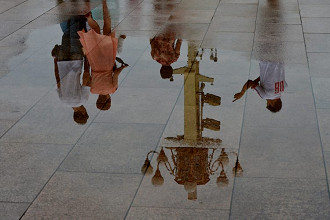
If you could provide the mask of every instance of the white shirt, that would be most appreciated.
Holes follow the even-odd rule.
[[[288,86],[285,80],[285,75],[284,68],[283,64],[279,63],[271,62],[263,62],[263,61],[259,63],[260,71],[260,85],[258,85],[255,89],[258,93],[261,98],[266,99],[276,99],[281,97],[281,95],[287,87]]]
[[[89,97],[89,87],[80,85],[80,76],[82,71],[83,61],[81,60],[73,60],[71,61],[61,61],[57,62],[59,72],[60,82],[60,88],[57,89],[58,95],[61,101],[66,104],[72,107],[76,107],[81,105],[87,101]]]

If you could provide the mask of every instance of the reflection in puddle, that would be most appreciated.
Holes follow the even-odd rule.
[[[258,93],[261,98],[266,100],[267,104],[266,108],[270,111],[274,113],[279,112],[282,107],[282,103],[281,96],[285,89],[288,85],[285,79],[284,65],[280,63],[270,62],[262,62],[262,60],[259,64],[260,70],[260,77],[254,80],[248,80],[242,88],[241,92],[235,94],[233,102],[243,97],[245,93],[249,88],[253,89]]]
[[[152,175],[154,170],[149,157],[151,153],[157,154],[157,167],[151,180],[154,186],[160,186],[164,184],[164,179],[159,168],[162,166],[173,176],[175,181],[180,185],[183,185],[188,195],[188,200],[197,200],[197,186],[207,184],[210,180],[210,176],[216,175],[217,177],[216,182],[219,187],[228,186],[229,182],[225,169],[229,162],[228,154],[234,154],[236,159],[235,165],[232,169],[233,176],[242,176],[243,170],[238,160],[237,153],[235,152],[225,152],[224,148],[221,149],[221,153],[217,148],[206,148],[190,147],[187,143],[187,147],[165,147],[166,150],[170,152],[171,159],[168,158],[163,147],[160,152],[152,151],[149,152],[145,161],[141,169],[142,173],[148,175]]]
[[[167,33],[167,32],[156,36],[152,39],[150,39],[151,50],[151,54],[152,58],[153,59],[162,65],[161,69],[160,70],[160,74],[163,79],[168,79],[173,80],[173,69],[171,65],[173,63],[177,61],[180,55],[180,52],[182,41],[181,39],[176,39],[175,36],[176,34],[172,32]]]
[[[215,79],[200,74],[199,69],[199,61],[195,59],[198,52],[196,44],[192,42],[188,42],[188,60],[186,66],[172,70],[168,77],[163,77],[161,69],[162,78],[172,78],[172,74],[180,74],[184,76],[184,134],[173,137],[165,137],[166,146],[161,148],[160,152],[154,151],[150,151],[147,155],[147,157],[141,170],[144,174],[149,175],[153,174],[153,167],[149,158],[150,154],[154,153],[157,154],[157,167],[151,180],[154,186],[159,186],[164,184],[164,179],[160,170],[160,165],[163,165],[170,174],[175,177],[175,181],[179,184],[184,186],[184,188],[188,194],[188,200],[197,200],[197,186],[207,184],[210,180],[210,175],[218,175],[216,182],[218,186],[227,186],[229,182],[225,169],[229,162],[228,153],[235,155],[236,161],[232,170],[234,175],[238,176],[242,175],[243,170],[238,160],[238,156],[237,152],[227,152],[222,148],[220,154],[218,150],[221,146],[222,140],[218,138],[203,137],[203,129],[209,129],[218,132],[220,131],[220,121],[208,117],[204,118],[203,113],[204,104],[207,104],[216,108],[221,105],[221,97],[210,93],[204,94],[206,83],[213,85]],[[179,53],[174,51],[181,46],[181,40],[178,40],[175,48],[174,45],[174,38],[165,42],[166,47],[159,45],[166,38],[162,38],[156,43],[152,43],[152,51],[156,51],[161,53],[156,57],[165,57],[169,54],[176,55],[173,59],[177,60]],[[211,49],[211,53],[210,60],[216,61],[216,49]],[[163,66],[171,64],[165,61],[169,59],[159,59],[158,62],[162,62]],[[166,155],[165,150],[170,151],[171,159]],[[169,47],[167,42],[171,42]],[[202,59],[202,54],[198,57]],[[204,49],[199,50],[203,53]],[[181,147],[172,147],[177,145]]]
[[[129,66],[120,59],[121,58],[116,59],[118,44],[118,40],[115,36],[115,32],[111,31],[111,20],[106,1],[102,1],[103,13],[103,21],[104,23],[102,35],[99,24],[92,18],[92,13],[88,13],[86,16],[90,29],[87,33],[83,31],[79,31],[80,41],[83,46],[83,50],[91,67],[91,93],[99,95],[96,105],[100,110],[106,110],[110,109],[111,103],[111,99],[110,94],[112,94],[118,89],[118,78],[123,69]],[[117,67],[116,60],[121,63],[121,67]]]
[[[307,34],[305,44],[304,32],[311,28],[302,28],[301,18],[309,23],[305,16],[310,7],[305,6],[301,16],[298,3],[274,0],[245,3],[216,1],[206,5],[201,1],[167,1],[103,0],[90,2],[99,6],[94,11],[87,1],[58,1],[58,5],[34,20],[23,19],[17,9],[17,19],[29,20],[12,39],[6,37],[4,57],[13,53],[16,48],[6,45],[12,41],[22,44],[15,36],[31,32],[37,21],[62,19],[62,24],[42,30],[36,28],[32,50],[15,60],[15,68],[1,80],[1,151],[0,160],[8,161],[3,170],[7,176],[0,185],[4,185],[1,201],[32,203],[25,216],[56,218],[62,216],[77,218],[101,217],[143,219],[157,210],[178,213],[179,218],[185,218],[183,208],[191,217],[200,211],[202,218],[211,219],[210,213],[218,218],[282,218],[286,216],[301,218],[315,216],[328,208],[326,158],[321,151],[327,147],[325,122],[318,120],[327,116],[328,111],[318,109],[319,100],[327,107],[328,99],[318,82],[326,82],[325,78],[315,80],[312,69],[326,64],[326,58],[319,51],[308,54],[320,42],[314,42],[315,35]],[[22,156],[17,164],[10,155]],[[240,100],[249,89],[253,89],[244,100]],[[297,210],[308,213],[297,217]],[[15,18],[7,13],[3,20]],[[139,210],[143,215],[136,217],[134,211]],[[308,163],[303,172],[298,168]],[[221,209],[220,214],[212,211]],[[44,160],[51,163],[39,163]]]
[[[74,111],[73,117],[75,122],[79,124],[85,124],[89,117],[85,107],[83,105],[88,100],[89,96],[90,77],[89,70],[89,65],[83,54],[82,46],[79,39],[78,31],[87,30],[86,27],[87,19],[83,16],[73,16],[67,21],[62,22],[60,25],[63,33],[61,46],[56,44],[51,53],[54,59],[54,67],[55,77],[57,84],[57,92],[59,97],[62,102],[71,107]],[[80,81],[81,75],[83,66],[84,66],[83,81],[81,85]]]
[[[111,20],[106,0],[102,2],[103,11],[103,20],[104,24],[102,33],[99,25],[93,18],[91,11],[85,15],[73,16],[68,20],[61,23],[60,25],[63,32],[62,41],[62,45],[55,45],[52,51],[52,55],[54,59],[55,76],[57,83],[57,90],[60,100],[67,105],[71,106],[74,111],[73,117],[75,122],[79,124],[86,124],[89,117],[86,109],[83,104],[86,103],[89,97],[89,89],[92,94],[99,94],[98,98],[96,102],[96,107],[101,110],[109,110],[111,106],[111,96],[118,88],[118,78],[123,69],[129,66],[121,58],[117,57],[117,50],[121,51],[123,42],[126,37],[125,35],[120,35],[120,42],[115,36],[115,32],[111,31]],[[82,85],[80,81],[82,69],[83,69]],[[117,66],[116,61],[120,63],[120,67]]]

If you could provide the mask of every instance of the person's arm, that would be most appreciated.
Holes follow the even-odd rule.
[[[245,92],[250,88],[254,88],[259,85],[260,77],[259,77],[253,81],[252,80],[248,80],[243,86],[241,91],[240,92],[235,94],[234,97],[233,103],[234,102],[244,96]]]
[[[89,63],[86,57],[85,56],[84,65],[83,80],[83,81],[82,85],[85,86],[89,86],[90,88],[91,82],[90,68]]]
[[[175,46],[175,52],[176,54],[180,54],[180,50],[182,42],[182,39],[178,39]]]
[[[60,88],[60,80],[58,67],[57,63],[57,59],[58,58],[54,57],[54,67],[55,77],[57,84],[57,88]]]
[[[120,74],[122,70],[128,66],[127,64],[122,64],[122,66],[118,68],[114,71],[114,73],[112,77],[113,86],[116,87],[118,87],[118,79]]]
[[[259,85],[260,79],[260,77],[259,77],[253,81],[252,88],[254,88]]]

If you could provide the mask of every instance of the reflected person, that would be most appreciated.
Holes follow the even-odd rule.
[[[104,18],[103,34],[102,34],[99,26],[92,16],[91,12],[86,15],[88,23],[91,29],[87,33],[84,31],[77,31],[80,37],[80,41],[83,46],[83,50],[88,60],[91,67],[91,74],[92,78],[91,83],[91,93],[95,94],[99,94],[96,104],[97,108],[101,110],[106,110],[110,109],[111,103],[111,99],[110,94],[112,94],[118,89],[118,77],[122,70],[129,66],[120,59],[118,59],[121,63],[121,67],[117,68],[116,61],[116,56],[118,45],[118,40],[115,36],[115,32],[111,32],[111,20],[106,1],[102,0],[103,12],[103,20]]]
[[[90,81],[89,66],[87,61],[83,55],[82,48],[77,31],[82,30],[86,30],[86,25],[87,19],[83,16],[73,16],[67,21],[61,23],[60,25],[63,32],[62,41],[62,45],[55,45],[51,53],[54,59],[55,76],[57,83],[57,92],[59,97],[62,102],[71,107],[74,111],[73,117],[75,122],[79,124],[85,124],[89,117],[87,112],[83,104],[89,99],[89,87]],[[80,81],[83,64],[84,64],[83,82],[81,86]]]
[[[175,33],[166,33],[154,37],[153,39],[150,39],[151,50],[151,54],[152,58],[162,65],[160,72],[161,77],[164,79],[172,78],[173,73],[173,69],[171,65],[173,63],[177,61],[180,55],[180,50],[182,42],[180,38],[176,40],[175,35]]]
[[[272,112],[275,113],[280,111],[282,107],[281,95],[288,86],[285,80],[285,75],[284,66],[282,63],[272,62],[266,62],[262,61],[259,63],[260,71],[260,77],[254,80],[248,80],[244,85],[241,92],[235,94],[233,102],[241,98],[245,93],[247,89],[251,88],[255,90],[259,95],[262,99],[266,99],[267,103],[266,108]]]

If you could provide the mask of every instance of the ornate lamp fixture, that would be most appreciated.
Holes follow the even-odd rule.
[[[220,155],[214,161],[216,148],[205,148],[183,147],[165,147],[171,152],[171,162],[167,157],[163,147],[160,152],[152,151],[148,153],[144,164],[141,170],[143,174],[149,175],[153,173],[153,169],[150,163],[149,157],[151,153],[157,154],[157,168],[151,180],[154,186],[160,186],[165,182],[160,170],[160,165],[164,165],[166,169],[174,178],[177,183],[184,186],[184,188],[188,194],[188,200],[197,200],[197,185],[206,185],[209,181],[211,176],[218,173],[220,167],[221,169],[217,178],[216,182],[219,187],[223,187],[229,185],[229,180],[225,171],[225,167],[228,165],[229,161],[228,153],[226,153],[224,147],[221,151]],[[237,158],[235,165],[232,169],[234,175],[238,176],[242,175],[243,170],[239,163]],[[237,157],[237,152],[229,152],[233,154]]]

